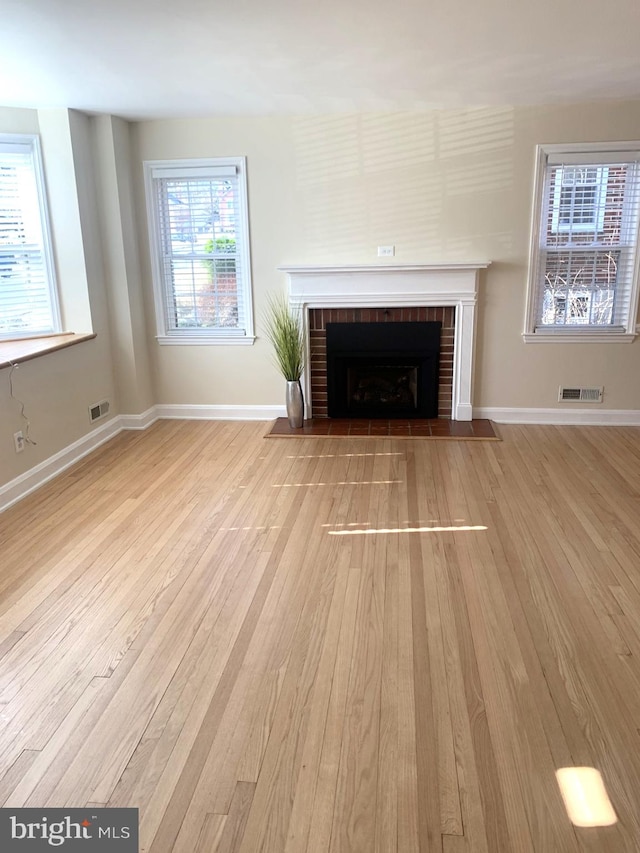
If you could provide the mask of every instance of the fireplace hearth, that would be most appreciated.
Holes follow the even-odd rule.
[[[405,418],[435,418],[438,414],[438,382],[441,322],[351,323],[327,323],[326,330],[328,417]]]

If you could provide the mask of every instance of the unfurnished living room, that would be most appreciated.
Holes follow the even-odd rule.
[[[74,0],[4,0],[0,30],[0,851],[91,850],[156,853],[635,853],[640,850],[640,72],[638,3],[407,3],[326,0],[326,4]]]

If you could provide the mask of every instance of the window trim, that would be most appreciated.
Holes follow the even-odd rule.
[[[159,160],[150,160],[143,163],[153,291],[157,333],[156,339],[160,345],[252,345],[255,340],[253,310],[253,294],[251,268],[246,160],[245,156],[232,157]],[[241,267],[245,272],[241,281],[245,311],[245,324],[243,329],[208,329],[200,331],[191,329],[169,329],[165,312],[164,281],[160,266],[160,228],[153,181],[153,171],[184,169],[193,170],[194,177],[202,170],[231,166],[236,169],[238,194],[238,229],[241,236]]]
[[[544,330],[536,326],[537,295],[541,261],[540,244],[546,172],[549,157],[557,154],[584,155],[592,163],[595,158],[602,157],[598,165],[607,166],[607,156],[617,152],[640,153],[640,142],[626,142],[598,143],[543,144],[536,145],[528,272],[524,328],[522,336],[524,343],[632,343],[638,334],[637,319],[640,288],[640,223],[638,230],[628,313],[623,327],[597,329],[592,326],[587,327],[579,324]]]
[[[0,144],[23,146],[29,146],[31,150],[33,169],[38,198],[38,205],[42,239],[42,254],[51,311],[51,328],[41,329],[29,329],[22,332],[16,329],[5,332],[0,331],[0,342],[15,340],[38,339],[63,333],[59,294],[54,259],[52,237],[41,143],[39,134],[0,133]]]

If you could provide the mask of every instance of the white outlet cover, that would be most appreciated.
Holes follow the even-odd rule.
[[[383,257],[394,256],[395,252],[395,248],[394,244],[389,246],[378,246],[377,252],[379,257]]]

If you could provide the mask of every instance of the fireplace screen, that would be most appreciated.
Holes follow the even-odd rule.
[[[400,418],[404,417],[423,418],[437,418],[439,357],[441,323],[436,321],[418,322],[401,322],[382,323],[330,323],[326,324],[328,414],[332,417]]]
[[[403,410],[410,414],[417,409],[417,380],[418,370],[415,365],[397,365],[381,364],[377,366],[369,364],[365,366],[348,366],[347,371],[347,392],[349,400],[349,407],[355,412],[360,408],[368,410],[371,406],[386,408],[394,412]]]

